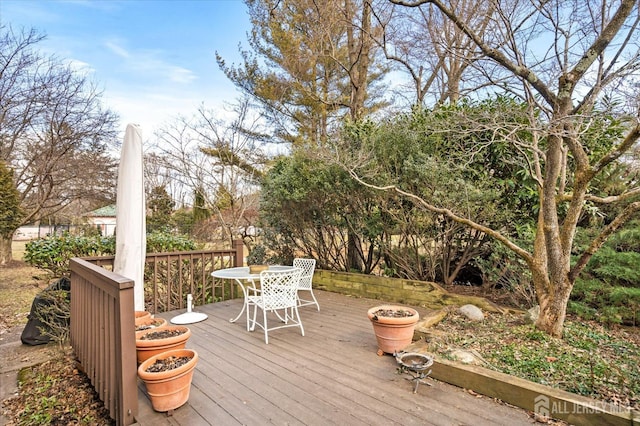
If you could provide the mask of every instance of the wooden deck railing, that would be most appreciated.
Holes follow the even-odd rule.
[[[214,270],[243,265],[243,244],[241,240],[234,240],[231,250],[210,250],[158,253],[151,253],[146,255],[144,279],[145,295],[145,309],[153,314],[186,308],[186,294],[193,294],[193,302],[196,306],[234,298],[238,296],[236,286],[228,280],[216,280],[210,275]],[[113,268],[114,256],[105,256],[101,257],[86,257],[85,260],[111,270]]]
[[[118,425],[129,425],[134,423],[138,412],[137,370],[136,360],[133,281],[79,258],[74,258],[70,260],[71,278],[71,343],[82,366],[99,396]]]
[[[77,357],[112,417],[118,425],[128,425],[135,422],[138,411],[137,372],[135,339],[134,298],[134,281],[112,272],[114,256],[103,257],[75,258],[70,260],[71,278],[71,342]],[[214,270],[243,265],[243,242],[237,239],[230,250],[200,251],[147,254],[145,269],[145,304],[148,311],[155,313],[184,308],[186,304],[186,295],[191,292],[197,305],[236,297],[234,284],[230,282],[215,281],[211,275]]]

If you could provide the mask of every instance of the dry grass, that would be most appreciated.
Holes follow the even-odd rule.
[[[18,261],[22,261],[24,258],[25,247],[28,241],[13,241],[12,244],[12,256],[14,260]]]
[[[14,260],[11,264],[0,268],[0,334],[2,334],[10,328],[20,325],[26,324],[32,301],[37,294],[49,284],[45,272],[36,268],[30,266],[21,261]]]

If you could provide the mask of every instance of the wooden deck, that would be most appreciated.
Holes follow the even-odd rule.
[[[228,321],[240,311],[241,301],[237,300],[196,307],[195,311],[208,313],[209,319],[189,326],[193,333],[186,346],[197,351],[200,357],[194,376],[189,402],[170,415],[154,412],[144,391],[144,384],[139,381],[139,423],[143,425],[282,425],[428,425],[529,425],[534,423],[523,410],[498,403],[487,397],[476,397],[460,388],[430,379],[433,386],[420,385],[417,394],[413,394],[413,383],[397,373],[395,360],[391,355],[377,356],[377,344],[365,310],[380,302],[368,299],[357,299],[333,293],[315,291],[320,303],[321,311],[309,306],[300,309],[305,331],[304,338],[297,327],[270,332],[269,345],[265,344],[262,330],[248,332],[244,315],[236,324]],[[161,316],[168,319],[184,311],[175,311]]]

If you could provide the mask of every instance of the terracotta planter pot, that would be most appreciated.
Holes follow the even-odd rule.
[[[178,326],[165,326],[147,330],[136,332],[136,346],[137,360],[139,364],[153,356],[170,350],[185,348],[186,342],[192,334],[188,327],[176,325]],[[143,337],[151,333],[160,332],[164,330],[174,330],[183,331],[181,335],[163,338],[153,339],[143,339]]]
[[[151,316],[150,312],[144,311],[135,311],[135,324],[138,325],[140,321],[143,321],[147,319],[151,318]]]
[[[268,269],[270,267],[267,265],[249,265],[249,270],[251,274],[254,274],[259,273]]]
[[[168,325],[167,321],[163,318],[157,317],[159,318],[152,318],[150,317],[145,319],[141,320],[135,324],[136,332],[143,331],[154,328],[162,327]]]
[[[382,355],[385,353],[393,354],[401,351],[412,342],[415,326],[419,319],[419,313],[414,309],[398,305],[379,305],[368,310],[368,317],[372,324],[377,341],[378,347],[378,355]],[[407,311],[411,312],[412,316],[385,316],[376,314],[380,309],[384,310],[401,311]]]
[[[194,350],[186,349],[178,349],[161,353],[153,356],[143,362],[138,368],[138,375],[144,382],[154,410],[161,412],[166,412],[177,408],[185,404],[189,397],[191,384],[194,370],[198,360],[198,354]],[[191,360],[185,364],[172,370],[157,372],[146,372],[147,368],[152,365],[158,360],[163,360],[172,356],[179,357],[191,357]]]

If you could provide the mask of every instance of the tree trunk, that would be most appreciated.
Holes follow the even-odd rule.
[[[12,258],[12,234],[7,235],[0,235],[0,265],[6,265],[11,262]]]
[[[362,249],[358,250],[359,238],[352,232],[348,232],[347,257],[347,272],[351,271],[355,271],[362,272],[363,266],[359,252]]]
[[[547,225],[555,221],[545,218],[543,223],[539,217],[538,232],[534,245],[533,256],[529,265],[536,294],[540,309],[540,313],[535,325],[538,329],[558,338],[562,338],[564,322],[569,298],[575,282],[570,276],[570,250],[563,250],[563,239],[551,230],[555,227]],[[545,224],[547,229],[542,230]],[[545,214],[541,211],[541,216]]]
[[[540,314],[535,324],[536,328],[554,337],[562,338],[563,332],[563,328],[566,315],[567,304],[570,296],[570,290],[568,291],[558,292],[552,296],[540,300]]]

